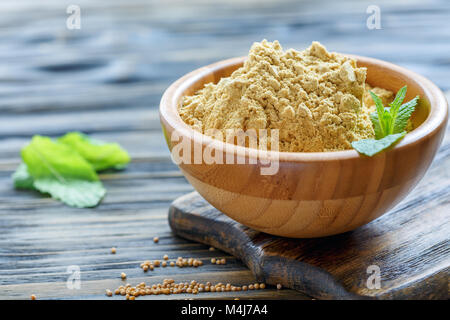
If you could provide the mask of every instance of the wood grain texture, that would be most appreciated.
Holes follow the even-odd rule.
[[[408,70],[380,60],[353,55],[359,66],[367,68],[367,82],[376,87],[382,87],[397,92],[403,85],[408,85],[407,101],[417,95],[421,98],[412,121],[417,127],[409,133],[394,147],[371,157],[361,156],[354,149],[330,152],[282,152],[274,151],[263,153],[258,150],[224,143],[196,132],[179,117],[179,107],[183,97],[195,93],[207,83],[219,81],[222,77],[227,76],[242,65],[245,58],[228,59],[197,69],[177,80],[165,91],[160,104],[160,116],[167,143],[173,154],[180,157],[177,163],[184,175],[202,197],[220,211],[237,221],[254,229],[278,236],[298,238],[311,238],[333,235],[352,230],[379,217],[404,198],[423,176],[431,163],[443,138],[448,118],[448,106],[443,92],[427,79]],[[204,155],[214,153],[214,161],[205,159]],[[269,167],[273,168],[269,173],[263,173]]]
[[[362,299],[366,298],[389,299],[450,299],[449,292],[450,252],[448,236],[449,205],[444,205],[438,210],[411,212],[404,210],[395,214],[389,214],[367,225],[350,232],[336,236],[317,239],[292,239],[277,237],[253,230],[231,219],[207,203],[196,191],[174,201],[170,208],[169,221],[172,230],[179,236],[217,247],[233,255],[243,261],[260,281],[274,285],[281,284],[286,287],[300,291],[310,296],[320,299]],[[366,284],[373,271],[368,271],[369,266],[377,265],[380,271],[380,288],[374,288]],[[441,196],[449,196],[449,184]],[[407,268],[408,264],[415,267]]]
[[[246,54],[253,41],[279,39],[285,48],[304,49],[313,40],[321,41],[331,50],[368,56],[390,61],[426,76],[444,90],[450,90],[449,73],[450,29],[446,27],[450,14],[450,3],[444,0],[395,2],[391,0],[376,0],[382,11],[382,30],[366,29],[366,9],[373,1],[346,0],[342,1],[254,0],[249,1],[225,0],[176,0],[166,1],[144,0],[76,0],[82,14],[81,30],[67,30],[66,25],[66,2],[58,0],[1,0],[0,5],[0,299],[28,299],[33,292],[40,299],[105,299],[104,290],[121,284],[120,272],[126,272],[130,283],[146,282],[154,283],[171,276],[179,280],[228,281],[238,285],[256,280],[244,264],[223,252],[209,252],[207,246],[174,237],[167,223],[167,209],[174,199],[193,190],[176,166],[171,163],[159,121],[157,108],[162,94],[168,85],[187,72],[216,61]],[[37,193],[13,190],[10,176],[20,162],[20,150],[34,134],[57,136],[73,130],[83,131],[98,139],[120,142],[130,153],[133,160],[126,171],[102,174],[108,193],[101,206],[91,210],[72,209]],[[417,185],[416,190],[389,214],[435,210],[447,213],[450,147],[446,141],[427,175],[434,173],[435,183]],[[143,274],[138,264],[144,260],[160,258],[166,252],[170,257],[193,256],[207,261],[214,256],[227,257],[228,263],[224,266],[205,265],[197,269],[161,269],[154,273]],[[293,290],[271,289],[244,293],[246,298],[300,299],[308,296]],[[82,279],[81,290],[68,290],[66,268],[71,265],[80,265]],[[195,299],[235,298],[227,293],[199,295]],[[420,262],[406,260],[404,270],[413,269]],[[153,296],[149,299],[184,298],[188,296]],[[109,252],[112,245],[117,247],[117,254],[112,256]],[[151,240],[156,235],[161,238],[157,246]]]

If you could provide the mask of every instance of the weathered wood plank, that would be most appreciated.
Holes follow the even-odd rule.
[[[168,84],[189,71],[220,59],[245,55],[253,41],[279,39],[284,47],[304,48],[313,40],[319,40],[333,50],[381,58],[405,66],[426,76],[446,90],[450,89],[449,74],[450,29],[444,27],[450,15],[450,2],[441,0],[425,4],[419,0],[397,3],[387,0],[376,1],[382,11],[382,30],[367,30],[366,25],[366,9],[373,1],[341,1],[253,0],[249,1],[227,0],[206,1],[78,0],[82,13],[82,29],[70,31],[66,29],[66,4],[58,0],[34,1],[1,0],[0,5],[0,298],[28,299],[32,292],[40,298],[57,299],[105,299],[104,289],[120,285],[119,273],[125,271],[133,284],[143,281],[157,282],[172,275],[177,280],[221,281],[242,284],[256,280],[241,262],[220,251],[210,252],[207,246],[174,237],[167,223],[167,209],[171,201],[192,189],[170,159],[159,124],[157,109],[161,95]],[[20,150],[35,133],[56,136],[72,130],[83,131],[98,139],[118,142],[129,151],[133,161],[125,171],[101,173],[108,195],[99,207],[87,210],[72,209],[37,193],[15,191],[9,177],[20,162]],[[389,214],[395,217],[407,211],[414,215],[445,209],[448,201],[447,190],[450,146],[448,132],[444,144],[428,174],[436,180],[421,183],[410,196]],[[161,269],[145,275],[138,266],[141,261],[160,257],[166,253],[170,256],[194,256],[206,262],[201,268]],[[291,290],[274,290],[272,286],[269,290],[238,293],[240,298],[302,299],[305,295]],[[82,273],[82,290],[68,290],[65,286],[67,265],[80,265]],[[234,298],[234,293],[196,295],[195,299]],[[213,266],[207,263],[212,256],[225,256],[229,262],[224,266]],[[151,296],[144,299],[185,299],[187,295]],[[404,261],[405,268],[417,268],[419,261]],[[154,235],[161,237],[158,246],[151,241]],[[117,246],[117,255],[110,255],[109,248]],[[443,251],[443,246],[434,248],[435,252]],[[448,255],[444,250],[442,260]]]

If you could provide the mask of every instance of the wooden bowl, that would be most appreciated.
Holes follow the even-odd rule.
[[[170,151],[178,142],[170,140],[175,130],[181,141],[191,144],[192,149],[204,151],[207,145],[221,156],[242,157],[248,164],[230,164],[180,163],[179,167],[187,179],[206,200],[223,213],[246,226],[271,234],[288,237],[305,238],[328,236],[352,230],[379,217],[403,199],[425,174],[442,141],[447,121],[448,106],[443,93],[429,80],[413,72],[387,62],[360,56],[351,56],[358,60],[358,65],[368,67],[367,82],[373,86],[378,86],[395,92],[406,84],[408,88],[406,101],[418,95],[422,98],[412,119],[416,128],[394,147],[373,157],[361,156],[354,150],[309,153],[269,152],[268,156],[273,158],[279,157],[279,171],[274,175],[260,175],[263,163],[249,164],[252,155],[247,148],[224,143],[193,131],[179,116],[178,109],[183,96],[193,94],[207,83],[218,82],[220,78],[228,76],[236,69],[242,65],[245,58],[236,58],[223,61],[195,70],[176,81],[165,91],[160,104],[160,119]]]

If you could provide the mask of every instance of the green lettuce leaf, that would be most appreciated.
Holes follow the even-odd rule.
[[[129,154],[116,143],[107,143],[89,138],[88,136],[78,132],[71,132],[58,139],[58,141],[69,146],[75,150],[88,162],[93,166],[96,171],[104,170],[109,168],[120,169],[126,167],[130,160]]]
[[[389,147],[393,145],[401,139],[407,134],[404,130],[403,132],[389,135],[383,138],[378,140],[372,139],[365,139],[357,141],[352,142],[352,146],[360,153],[368,156],[372,156]]]
[[[71,206],[78,207],[91,207],[97,205],[103,197],[106,192],[98,178],[97,174],[91,165],[77,152],[68,146],[64,144],[56,142],[49,138],[36,135],[33,137],[29,145],[25,146],[22,150],[22,158],[26,166],[27,171],[33,180],[33,187],[42,192],[50,194],[53,198],[58,199]]]

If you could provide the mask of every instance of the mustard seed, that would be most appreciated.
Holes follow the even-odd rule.
[[[172,260],[170,263],[171,268],[172,267],[176,266],[175,265],[175,264]]]
[[[159,238],[158,237],[154,237],[153,239],[154,243],[158,243],[159,242]]]
[[[265,289],[266,286],[265,283],[262,283],[259,285],[260,289]]]
[[[165,261],[163,261],[161,265],[163,266],[161,267],[166,267],[167,266],[167,262]]]
[[[226,259],[224,258],[222,259],[221,260],[221,264],[226,264]]]
[[[108,289],[106,289],[106,294],[109,298],[110,297],[114,294]]]
[[[122,272],[121,275],[121,277],[123,280],[127,278],[125,277],[127,277],[125,273]]]
[[[212,264],[215,264],[216,263],[216,259],[214,258],[212,258],[211,261]]]
[[[276,286],[278,290],[281,290],[282,289],[282,285],[281,284],[277,284],[277,286]]]
[[[36,296],[37,295],[33,294],[30,296],[31,300],[36,300]]]
[[[215,251],[215,248],[214,247],[210,247],[209,250],[210,251]]]
[[[168,260],[169,258],[167,254],[163,256],[164,261],[165,260]]]
[[[111,254],[115,254],[116,253],[116,249],[117,248],[113,247],[111,249]]]

